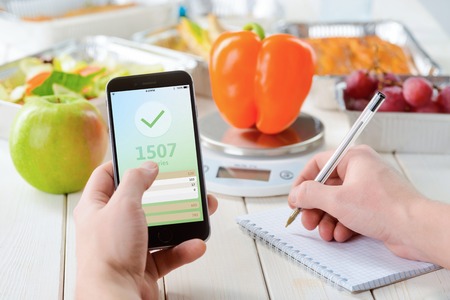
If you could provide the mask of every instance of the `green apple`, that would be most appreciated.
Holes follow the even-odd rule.
[[[11,129],[9,140],[10,151],[13,162],[19,174],[30,184],[38,189],[49,193],[58,194],[76,192],[83,188],[92,172],[103,160],[107,149],[108,141],[107,128],[105,122],[95,106],[88,101],[81,97],[72,95],[53,95],[38,97],[30,97],[17,114]]]

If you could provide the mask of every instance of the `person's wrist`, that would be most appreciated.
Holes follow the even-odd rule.
[[[430,259],[426,254],[426,245],[423,244],[427,241],[426,236],[432,233],[427,231],[431,220],[423,216],[432,216],[434,208],[433,202],[421,196],[415,197],[417,198],[411,199],[410,204],[407,208],[406,218],[403,222],[399,234],[402,238],[401,242],[404,246],[406,250],[406,257],[410,259],[425,261],[429,261]]]
[[[418,205],[414,210],[414,223],[410,235],[411,245],[416,251],[416,255],[415,259],[437,264],[447,268],[449,267],[448,262],[442,254],[442,253],[446,253],[450,244],[450,238],[447,230],[450,226],[450,220],[448,216],[450,213],[450,206],[442,202],[427,199],[423,198],[420,206]]]
[[[138,278],[125,270],[119,269],[108,264],[95,262],[86,262],[79,265],[79,269],[77,272],[77,299],[94,299],[98,298],[117,299],[141,299]]]

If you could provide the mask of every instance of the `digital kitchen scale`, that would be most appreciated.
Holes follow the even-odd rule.
[[[310,115],[301,113],[294,123],[286,130],[276,135],[270,135],[264,134],[255,129],[236,129],[227,124],[217,111],[199,119],[199,124],[206,187],[209,192],[215,192],[229,195],[247,197],[256,197],[282,195],[288,194],[294,180],[307,162],[323,144],[324,134],[324,127],[321,121]]]

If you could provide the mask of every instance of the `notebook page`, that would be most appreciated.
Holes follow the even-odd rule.
[[[283,252],[328,280],[352,292],[366,290],[378,287],[435,270],[441,267],[429,263],[419,262],[403,259],[394,255],[379,241],[359,235],[346,243],[326,242],[321,239],[317,231],[309,231],[303,228],[299,218],[286,229],[284,224],[292,211],[287,206],[279,209],[255,213],[243,216],[237,218],[238,224],[260,239]]]

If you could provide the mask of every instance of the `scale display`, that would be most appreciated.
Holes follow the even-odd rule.
[[[248,169],[233,167],[226,167],[220,166],[217,173],[216,177],[219,178],[241,179],[250,180],[264,181],[268,182],[269,181],[271,170],[252,169]]]
[[[255,129],[236,129],[229,126],[217,112],[199,119],[200,134],[202,143],[203,161],[207,191],[223,194],[246,197],[260,197],[282,195],[288,194],[294,180],[307,162],[319,149],[323,144],[323,125],[318,119],[306,114],[301,114],[292,126],[278,135],[268,135],[261,133]]]

